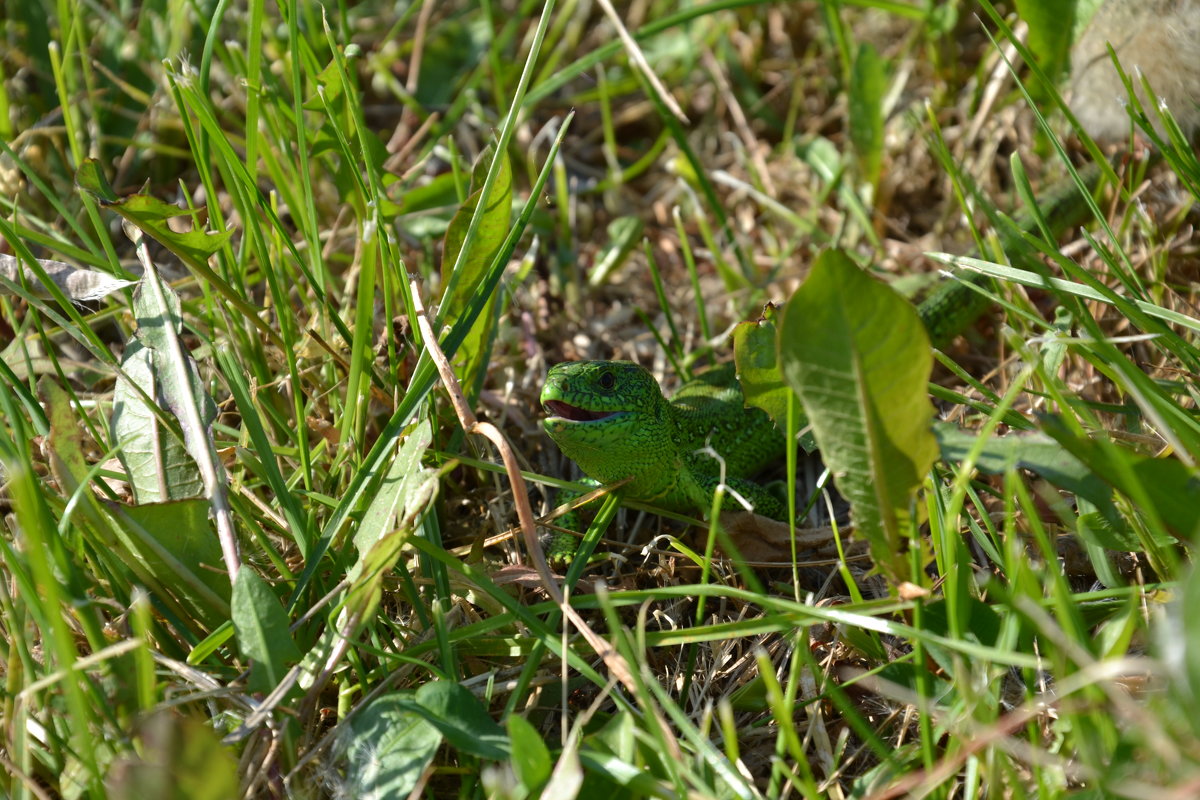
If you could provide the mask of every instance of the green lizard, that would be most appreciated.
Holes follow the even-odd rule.
[[[786,520],[785,503],[750,478],[784,455],[785,438],[763,410],[746,407],[732,367],[721,367],[707,371],[682,386],[668,401],[650,372],[633,363],[621,361],[562,362],[550,369],[539,399],[548,416],[543,421],[544,430],[587,475],[590,485],[613,484],[628,480],[617,490],[620,496],[676,512],[708,515],[721,474],[721,462],[710,453],[715,452],[724,463],[725,484],[749,501],[756,513],[778,520]],[[986,297],[955,280],[940,288],[917,308],[935,343],[946,340],[978,317],[987,306]],[[1075,207],[1083,206],[1073,185],[1053,193],[1043,205],[1043,214],[1060,228],[1076,221],[1078,212],[1063,198],[1074,198]],[[572,559],[577,543],[573,536],[565,534],[553,537],[547,552],[552,562],[560,564]],[[574,513],[563,519],[564,527],[578,529]],[[1032,219],[1017,223],[1022,230],[1033,230]],[[726,500],[725,510],[740,508],[734,501]],[[1089,183],[1098,179],[1098,170],[1085,178]]]
[[[654,377],[640,365],[625,361],[562,362],[550,369],[539,400],[548,414],[542,426],[564,453],[582,467],[591,485],[610,484],[629,479],[618,491],[622,496],[681,513],[708,513],[721,475],[721,463],[703,448],[709,446],[724,462],[725,484],[746,498],[759,514],[783,520],[786,508],[779,498],[747,479],[784,455],[784,438],[765,411],[747,407],[731,367],[712,368],[684,385],[667,401]],[[553,539],[548,554],[552,562],[566,561],[574,554],[575,538],[567,535]],[[573,515],[563,523],[575,528]]]

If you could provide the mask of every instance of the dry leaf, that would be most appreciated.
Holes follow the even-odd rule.
[[[490,573],[489,577],[498,586],[514,584],[526,589],[537,590],[542,589],[543,585],[540,576],[533,567],[526,565],[507,565]],[[580,581],[576,588],[572,590],[572,594],[590,594],[594,592],[594,587],[586,581]],[[556,579],[562,577],[555,574]]]
[[[897,587],[897,594],[900,599],[906,601],[915,600],[930,596],[931,592],[925,588],[908,581],[902,581]]]
[[[137,282],[124,280],[102,272],[75,267],[63,262],[45,259],[37,259],[48,276],[71,301],[80,303],[98,300],[117,290],[133,285]],[[43,285],[34,270],[11,255],[0,254],[0,276],[17,285],[26,284],[37,297],[49,297],[50,293]],[[10,291],[6,285],[0,285],[0,291]]]
[[[751,563],[781,563],[790,564],[792,556],[791,532],[788,524],[746,511],[723,512],[719,520],[737,548],[742,559]],[[835,538],[832,527],[796,528],[795,553],[810,555],[814,550],[824,557],[836,557]],[[850,529],[843,525],[841,532],[844,541],[849,537]]]

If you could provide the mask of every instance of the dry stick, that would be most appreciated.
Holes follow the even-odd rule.
[[[461,425],[466,433],[482,435],[491,440],[500,452],[512,487],[514,500],[525,544],[537,572],[551,598],[567,612],[572,611],[565,603],[558,585],[550,571],[536,536],[536,525],[525,484],[514,453],[501,432],[491,422],[480,422],[468,406],[452,369],[436,338],[421,299],[416,280],[409,282],[419,328],[428,353],[435,364]]]
[[[420,297],[418,286],[414,279],[410,284],[418,324],[427,351],[434,362],[451,401],[460,423],[466,433],[482,435],[491,440],[500,452],[510,481],[524,540],[537,572],[550,596],[559,604],[563,605],[563,596],[549,569],[541,548],[536,540],[536,524],[524,482],[514,453],[501,432],[492,423],[479,421],[468,406],[453,371],[438,344]]]
[[[491,423],[477,419],[467,404],[455,375],[435,336],[420,297],[419,288],[415,279],[410,286],[418,324],[427,352],[434,362],[462,427],[466,433],[482,435],[489,439],[500,452],[510,482],[525,545],[547,592],[561,610],[602,659],[610,671],[635,697],[639,697],[638,688],[628,663],[610,644],[593,631],[565,600],[558,584],[549,569],[536,535],[536,524],[525,484],[514,452],[502,433]],[[677,741],[656,709],[648,709],[657,720],[674,758],[682,758]]]
[[[666,89],[649,65],[640,47],[630,34],[612,4],[609,0],[599,0],[600,5],[614,26],[623,45],[630,59],[651,85],[671,112],[683,123],[689,123],[688,119],[671,94]]]
[[[245,763],[245,770],[250,772],[251,778],[246,783],[242,795],[242,800],[251,800],[256,794],[257,789],[275,770],[275,763],[278,759],[281,747],[280,743],[283,736],[277,731],[272,731],[273,735],[266,745],[266,753],[260,758],[254,759],[254,763]],[[247,755],[252,751],[248,747]]]
[[[415,94],[418,87],[429,20],[435,4],[432,0],[424,0],[418,16],[416,28],[413,39],[413,48],[408,67],[408,74],[404,90],[411,96]],[[410,143],[421,138],[420,136],[409,136],[415,115],[410,106],[405,105],[398,124],[386,146],[389,152],[395,151],[405,139]],[[399,157],[395,156],[388,161],[397,164],[403,160]],[[427,126],[436,114],[426,119]]]
[[[34,777],[24,772],[16,763],[11,761],[2,754],[0,754],[0,766],[23,784],[22,788],[30,793],[38,800],[52,800],[52,796],[42,788]]]
[[[429,0],[425,0],[419,13],[413,41],[413,49],[409,64],[409,69],[405,89],[411,95],[415,95],[418,88],[428,24],[435,4]]]
[[[298,682],[305,671],[305,666],[302,662],[293,666],[275,688],[260,702],[254,705],[251,712],[237,729],[225,736],[222,740],[224,744],[235,744],[257,732],[260,727],[272,719],[275,711]],[[305,704],[309,704],[309,698],[315,704],[315,698],[332,672],[332,668],[326,667],[319,677],[319,681],[306,693]],[[340,649],[336,648],[327,663],[336,663],[349,647],[348,637],[340,634],[338,643]],[[302,709],[301,718],[306,718],[310,710]]]
[[[947,755],[930,770],[923,769],[901,776],[890,786],[886,786],[868,796],[868,800],[891,800],[903,796],[923,797],[955,775],[970,758],[992,745],[1003,741],[1030,721],[1055,710],[1076,692],[1095,683],[1107,692],[1112,692],[1111,682],[1119,677],[1134,674],[1154,674],[1154,666],[1150,659],[1139,657],[1126,657],[1104,661],[1089,661],[1080,670],[1055,684],[1056,697],[1033,697],[987,726],[965,730],[965,745],[959,752]],[[889,698],[916,706],[919,711],[930,713],[935,724],[946,724],[950,718],[934,709],[923,708],[928,702],[875,676],[863,675],[856,682]],[[1093,778],[1092,769],[1082,766],[1075,766],[1073,777],[1083,781]]]
[[[770,170],[760,149],[756,146],[759,141],[751,129],[746,116],[723,70],[722,64],[718,62],[710,49],[705,49],[702,59],[724,100],[731,119],[757,175],[767,195],[774,199],[778,197],[778,193],[770,175]]]
[[[987,729],[971,737],[959,753],[948,755],[928,770],[921,769],[900,778],[894,783],[868,796],[868,800],[892,800],[904,796],[911,797],[928,795],[928,790],[917,792],[924,787],[936,787],[953,777],[970,758],[978,754],[991,745],[1011,735],[1033,720],[1057,706],[1058,701],[1048,702],[1039,701],[1027,703],[1002,717]]]
[[[398,171],[400,166],[404,164],[408,158],[423,141],[431,129],[441,119],[441,112],[433,111],[412,135],[408,137],[384,163],[384,169],[388,171]],[[402,182],[417,165],[412,165],[401,178]],[[402,128],[398,127],[396,132],[400,132]]]

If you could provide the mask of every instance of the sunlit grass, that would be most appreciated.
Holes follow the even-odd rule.
[[[1,656],[4,666],[0,787],[10,797],[147,795],[166,773],[185,797],[211,795],[550,796],[617,794],[633,797],[1145,796],[1194,786],[1199,760],[1189,543],[1198,521],[1194,264],[1195,155],[1170,125],[1147,192],[1138,162],[1102,178],[1080,228],[1027,211],[1069,173],[1061,140],[1077,135],[1054,102],[1054,82],[1017,63],[1016,76],[1049,100],[1035,109],[999,56],[1005,31],[983,11],[994,46],[964,9],[884,3],[637,5],[625,22],[669,98],[637,69],[600,10],[576,1],[328,6],[250,2],[205,7],[169,2],[107,7],[33,3],[0,26],[10,52],[0,66],[0,235],[13,255],[59,260],[128,278],[141,272],[117,212],[74,184],[88,157],[123,196],[142,191],[184,210],[154,260],[181,302],[182,339],[219,414],[207,433],[224,473],[244,570],[231,585],[221,561],[185,535],[207,525],[203,500],[152,511],[134,509],[110,417],[135,325],[130,288],[80,306],[15,274],[0,295]],[[911,506],[914,534],[885,582],[859,549],[806,554],[803,565],[739,570],[721,559],[698,570],[682,527],[608,502],[587,535],[607,557],[568,572],[571,604],[614,652],[604,661],[545,595],[520,545],[510,483],[495,454],[459,428],[421,339],[410,278],[476,410],[505,430],[547,512],[572,471],[536,426],[538,386],[548,364],[574,358],[635,357],[669,379],[730,358],[729,327],[790,296],[816,254],[833,243],[884,278],[945,265],[923,253],[974,254],[957,262],[994,275],[1000,307],[943,349],[933,391],[944,418],[942,454]],[[233,232],[192,265],[177,256],[188,231]],[[163,406],[158,431],[189,434],[179,410]]]

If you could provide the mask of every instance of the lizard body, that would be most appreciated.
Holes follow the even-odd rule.
[[[653,376],[644,368],[629,361],[581,361],[560,363],[550,368],[539,399],[544,410],[543,429],[589,478],[585,482],[591,486],[622,484],[617,490],[620,496],[675,512],[708,516],[721,475],[721,464],[712,452],[723,460],[725,484],[749,501],[755,513],[786,522],[786,507],[780,499],[750,479],[785,454],[785,437],[763,410],[747,406],[732,365],[710,369],[684,384],[668,399]],[[959,282],[947,282],[917,307],[919,316],[935,342],[946,339],[978,317],[987,306],[987,298]],[[551,562],[562,564],[573,557],[577,541],[569,533],[553,537],[547,550]],[[562,519],[564,527],[579,530],[578,515],[572,512]],[[569,493],[559,500],[566,502],[578,495]],[[728,500],[723,508],[731,510],[736,506]]]
[[[616,361],[563,362],[550,369],[539,400],[547,414],[542,428],[588,476],[592,485],[625,483],[617,490],[624,497],[681,513],[708,515],[721,475],[721,463],[709,453],[698,452],[709,446],[725,463],[725,483],[748,500],[757,514],[786,521],[784,502],[749,479],[785,454],[785,438],[763,410],[747,407],[732,367],[718,367],[693,378],[667,400],[651,373],[632,362]],[[976,319],[988,307],[988,299],[963,282],[949,280],[918,306],[918,312],[935,345],[949,339]],[[1067,181],[1048,192],[1039,210],[1059,230],[1075,223],[1086,209],[1073,182]],[[577,543],[569,534],[553,538],[548,553],[552,561],[563,563],[572,557]],[[1010,235],[1001,235],[1006,249],[1024,258],[1029,247]],[[1081,179],[1090,188],[1099,180],[1099,168],[1093,164],[1081,171]],[[1019,231],[1036,231],[1034,217],[1022,214],[1016,221]],[[565,527],[579,527],[573,513],[562,520]],[[966,280],[987,285],[991,280],[975,274]]]
[[[747,407],[731,366],[709,370],[683,385],[668,401],[654,377],[639,365],[625,361],[562,362],[550,369],[540,399],[548,415],[543,421],[543,429],[595,484],[611,484],[629,480],[617,490],[622,496],[681,513],[708,514],[721,474],[721,463],[704,449],[709,446],[725,463],[725,483],[745,497],[759,514],[783,520],[786,510],[779,498],[747,479],[784,455],[784,438],[765,411]],[[573,538],[555,539],[549,550],[553,561],[569,556]]]

